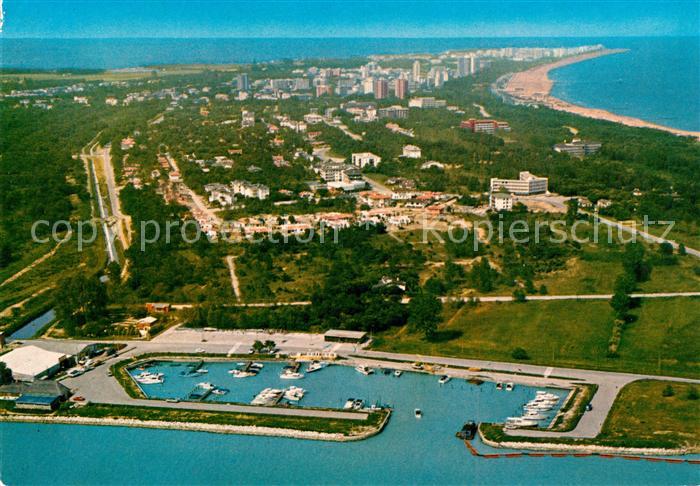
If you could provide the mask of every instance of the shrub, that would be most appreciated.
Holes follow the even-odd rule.
[[[526,350],[520,347],[514,349],[513,350],[511,354],[512,358],[518,360],[528,360],[530,359],[529,355]]]
[[[672,386],[671,385],[667,385],[663,390],[662,392],[662,396],[665,397],[671,397],[675,395],[675,392]]]
[[[697,389],[693,386],[694,387],[690,387],[688,391],[686,396],[688,400],[697,400],[700,398],[700,394],[699,394]]]

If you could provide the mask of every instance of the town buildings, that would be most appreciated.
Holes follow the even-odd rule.
[[[513,206],[513,195],[504,187],[502,186],[495,190],[491,192],[489,200],[489,207],[496,211],[508,211],[512,210]]]
[[[375,99],[384,99],[388,97],[388,81],[384,79],[378,79],[374,81],[373,90],[374,95]]]
[[[432,97],[416,97],[409,100],[408,106],[415,108],[443,108],[447,106],[446,100],[439,100]]]
[[[511,194],[522,195],[528,195],[548,192],[548,178],[536,176],[527,171],[520,171],[518,179],[505,179],[491,178],[490,183],[490,190],[492,194],[500,188],[506,188]]]
[[[409,88],[408,79],[400,78],[395,81],[395,96],[400,99],[404,99],[405,98]]]
[[[484,133],[493,134],[497,131],[501,130],[507,132],[511,131],[509,124],[506,122],[487,119],[476,120],[475,118],[460,122],[460,128],[465,128],[470,130],[474,133]]]
[[[370,152],[363,152],[361,153],[353,153],[351,157],[352,161],[352,164],[358,167],[363,168],[369,165],[374,167],[378,166],[382,158]]]
[[[389,107],[380,108],[377,110],[377,114],[378,118],[401,119],[407,118],[409,113],[409,109],[398,105],[393,105]]]
[[[402,157],[416,159],[421,158],[422,154],[421,149],[418,147],[414,145],[404,145],[403,150]]]
[[[571,142],[558,144],[554,145],[554,151],[561,153],[567,153],[572,156],[581,157],[595,153],[600,149],[602,145],[600,142],[588,141],[584,141],[577,139],[573,139]]]

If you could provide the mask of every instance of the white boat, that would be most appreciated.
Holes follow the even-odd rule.
[[[297,372],[285,372],[281,374],[280,375],[280,379],[290,380],[295,379],[300,379],[304,378],[304,374]]]
[[[496,385],[496,390],[502,390],[503,388],[503,384],[500,382],[499,381]]]
[[[506,391],[512,391],[514,388],[514,383],[512,382],[507,382],[505,387]]]
[[[451,378],[447,375],[442,375],[444,376],[441,376],[438,382],[440,385],[445,384],[450,381]]]
[[[322,369],[328,366],[328,362],[322,362],[314,361],[308,365],[306,371],[307,373],[311,373]]]
[[[216,389],[212,390],[212,393],[216,395],[226,395],[229,391],[228,389],[218,388],[214,388]]]
[[[197,386],[205,390],[213,390],[216,388],[213,384],[206,382],[200,382],[202,383],[198,383]]]
[[[305,396],[305,389],[298,387],[292,386],[285,390],[284,398],[290,401],[298,401]]]
[[[343,409],[348,410],[352,409],[355,401],[353,398],[349,398],[346,402],[343,407]]]
[[[362,409],[364,405],[364,401],[361,399],[355,399],[352,407],[354,410],[358,410]]]
[[[422,411],[419,409],[417,407],[414,411],[414,415],[416,419],[418,419],[422,418]]]
[[[360,373],[367,376],[374,373],[374,370],[368,367],[363,365],[358,365],[360,366],[355,367],[355,370]]]
[[[264,368],[264,364],[262,363],[255,362],[251,364],[251,368],[254,368],[259,370],[263,368]]]
[[[195,372],[200,374],[204,374],[208,373],[208,370],[206,369],[201,368],[196,370],[195,371]]]
[[[230,374],[235,378],[244,378],[249,377],[256,376],[256,373],[250,372],[241,371],[241,370],[234,369],[227,372]]]
[[[395,370],[394,372],[394,376],[396,377],[400,377],[402,375],[403,371],[399,370]]]
[[[523,417],[527,419],[534,420],[545,420],[546,418],[547,417],[539,413],[533,411],[529,411],[524,414]]]

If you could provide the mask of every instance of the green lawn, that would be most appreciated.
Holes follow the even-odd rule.
[[[636,441],[655,441],[662,440],[676,447],[700,448],[700,400],[688,398],[693,385],[682,383],[672,383],[661,381],[644,380],[632,383],[624,387],[614,404],[601,432],[600,438],[627,442]],[[666,397],[662,394],[665,388],[670,385],[675,395]]]
[[[624,330],[618,358],[607,357],[607,349],[612,329],[612,313],[608,301],[545,301],[522,303],[482,303],[475,307],[465,305],[453,315],[446,311],[445,323],[440,326],[438,338],[427,342],[419,334],[411,333],[405,328],[390,331],[377,336],[373,347],[384,351],[449,356],[513,362],[512,351],[516,347],[525,348],[530,358],[525,363],[695,377],[700,376],[700,345],[696,339],[700,313],[700,299],[678,298],[643,301],[641,308],[633,311],[639,318]]]

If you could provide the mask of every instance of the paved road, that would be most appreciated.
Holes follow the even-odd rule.
[[[614,294],[578,294],[576,295],[527,295],[525,300],[532,301],[545,301],[568,300],[608,300],[612,298]],[[688,291],[690,292],[671,292],[649,293],[635,293],[629,294],[633,298],[644,298],[642,299],[657,298],[690,297],[700,297],[700,292]],[[481,302],[510,302],[515,300],[513,296],[475,296]],[[440,297],[442,302],[455,301],[461,301],[466,302],[470,300],[470,297]]]
[[[393,191],[384,185],[376,181],[365,175],[362,175],[364,181],[370,186],[373,191],[383,195],[391,195]]]
[[[102,158],[106,182],[112,214],[115,216],[118,235],[122,244],[122,249],[127,249],[129,245],[129,239],[125,233],[125,228],[128,232],[129,226],[129,222],[126,216],[122,212],[118,192],[116,188],[115,174],[114,169],[111,163],[111,156],[110,151],[111,147],[108,145],[101,149],[101,158]]]
[[[679,246],[677,242],[658,237],[647,232],[630,227],[604,217],[589,212],[581,211],[584,214],[592,216],[601,223],[608,226],[614,227],[621,231],[631,234],[635,234],[648,241],[659,243],[669,242],[674,249],[678,249]],[[686,247],[686,253],[695,257],[700,258],[700,251],[695,249]]]
[[[118,257],[114,243],[115,236],[111,227],[107,222],[108,214],[103,201],[94,163],[94,155],[93,153],[94,145],[90,149],[89,153],[82,152],[81,156],[86,162],[92,181],[95,191],[94,195],[97,201],[99,214],[105,237],[105,244],[110,262],[115,262],[119,263]]]

